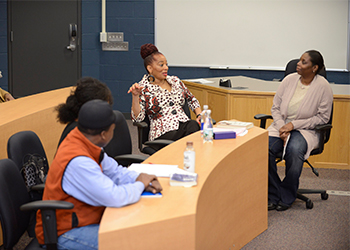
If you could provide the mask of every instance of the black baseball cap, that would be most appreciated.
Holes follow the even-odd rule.
[[[82,105],[78,115],[78,124],[82,127],[86,129],[102,129],[107,128],[116,121],[116,117],[111,106],[108,102],[99,99],[95,99],[89,101]]]

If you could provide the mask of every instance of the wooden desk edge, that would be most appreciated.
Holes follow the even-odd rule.
[[[151,245],[153,249],[212,249],[213,244],[218,247],[225,245],[225,247],[236,245],[232,249],[240,248],[267,228],[267,150],[268,140],[267,131],[256,127],[251,129],[251,138],[247,137],[243,144],[231,151],[226,159],[218,160],[218,164],[207,176],[201,187],[199,183],[199,190],[191,189],[185,189],[181,187],[170,187],[166,186],[166,180],[161,180],[164,190],[163,198],[142,200],[130,206],[121,208],[107,208],[100,224],[99,239],[99,249],[133,249],[146,248]],[[218,178],[222,180],[222,184],[229,185],[228,188],[233,192],[218,192],[218,188],[213,188]],[[192,200],[193,205],[188,205],[186,198],[182,200],[178,197],[169,196],[169,188],[172,188],[173,195],[188,193]],[[173,149],[181,147],[187,139],[192,140],[194,136],[190,136],[170,145]],[[210,219],[206,224],[208,214],[212,214],[212,218],[219,218],[223,224],[217,228]],[[218,213],[219,206],[207,206],[211,201],[215,204],[217,199],[219,204],[231,204]],[[161,151],[152,156],[152,162],[157,163],[156,159],[164,153],[168,154],[173,150],[169,149]],[[171,208],[161,203],[175,199],[179,207]],[[239,160],[244,150],[248,165],[253,160],[254,168],[247,168],[245,160]],[[241,190],[247,188],[244,179],[248,184],[251,179],[259,189],[250,188],[246,190]],[[235,170],[230,169],[228,162],[232,162],[235,158]],[[240,199],[243,194],[255,199],[250,200]],[[221,237],[216,237],[220,232],[227,236],[224,241]],[[171,158],[176,158],[183,153],[182,148],[180,153],[175,153]],[[232,170],[236,174],[230,177],[226,174]],[[256,157],[250,157],[252,147]],[[240,178],[240,169],[243,170],[244,178]],[[134,221],[135,216],[145,222]],[[199,176],[203,178],[204,174],[199,171]],[[167,218],[166,213],[171,213],[171,217]],[[231,194],[237,195],[233,201]],[[158,213],[165,213],[164,216],[159,216]],[[194,193],[198,199],[191,197]],[[247,180],[246,176],[254,177]],[[226,217],[226,223],[221,220]],[[115,224],[118,229],[112,229]],[[208,237],[209,230],[212,237]],[[232,223],[232,218],[237,221]],[[228,196],[232,198],[225,200]],[[199,224],[198,221],[205,221]],[[238,213],[233,212],[237,209]]]

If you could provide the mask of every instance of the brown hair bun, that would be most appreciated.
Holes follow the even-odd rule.
[[[146,44],[145,44],[141,46],[141,49],[140,53],[142,58],[144,59],[148,56],[156,52],[158,52],[158,50],[156,46],[150,43]]]

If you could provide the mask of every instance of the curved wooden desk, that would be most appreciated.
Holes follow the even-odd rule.
[[[163,188],[163,198],[143,198],[137,203],[121,208],[106,208],[100,225],[99,238],[99,249],[177,249],[201,249],[239,249],[265,230],[268,226],[267,213],[268,136],[266,131],[255,127],[250,129],[247,135],[229,140],[216,140],[211,144],[203,144],[199,132],[177,141],[149,157],[146,163],[171,164],[179,165],[182,169],[183,153],[187,141],[193,141],[196,153],[196,171],[198,175],[198,186],[189,188],[179,187],[170,187],[168,178],[159,178]]]
[[[1,103],[0,106],[0,112],[1,116],[0,123],[0,159],[7,158],[7,142],[10,136],[19,131],[30,130],[34,131],[39,137],[44,147],[49,162],[51,162],[55,154],[60,136],[65,126],[59,123],[56,120],[57,113],[54,112],[54,108],[59,104],[65,102],[73,87],[68,87],[66,88],[59,89],[20,98],[9,102]]]

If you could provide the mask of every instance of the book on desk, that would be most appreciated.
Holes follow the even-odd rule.
[[[221,120],[223,121],[219,121],[216,125],[217,128],[226,128],[235,129],[242,128],[249,129],[253,127],[255,125],[251,122],[245,122],[234,120]]]
[[[198,175],[199,174],[187,172],[189,173],[174,173],[170,175],[170,177],[169,182],[170,186],[176,186],[191,187],[197,185],[197,181]]]

